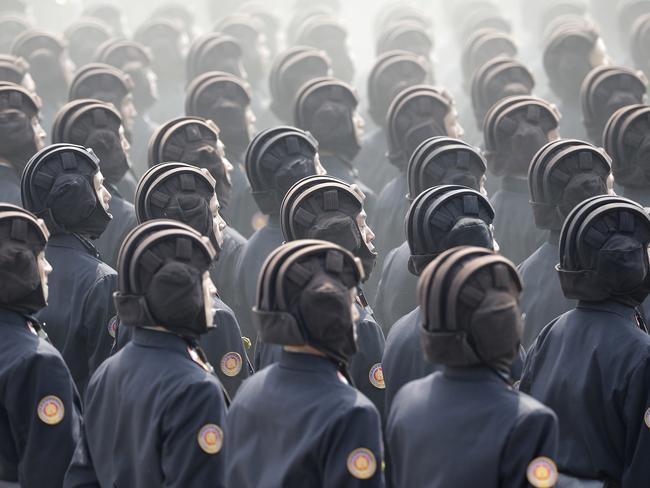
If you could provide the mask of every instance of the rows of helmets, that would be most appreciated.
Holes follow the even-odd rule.
[[[65,406],[71,413],[58,441],[63,447],[47,475],[22,473],[13,457],[5,462],[0,438],[0,486],[47,486],[82,486],[82,471],[123,433],[121,423],[109,434],[101,403],[120,396],[106,386],[120,374],[115,364],[148,334],[163,332],[181,341],[183,352],[205,372],[221,418],[197,436],[201,452],[218,455],[225,441],[228,455],[206,465],[223,486],[259,486],[273,470],[310,469],[285,466],[267,441],[275,436],[262,414],[251,421],[247,412],[274,401],[272,367],[288,364],[287,353],[316,355],[334,365],[337,381],[357,390],[376,429],[361,429],[359,445],[346,456],[349,477],[397,486],[479,486],[483,464],[501,473],[510,462],[522,482],[539,488],[565,482],[603,482],[602,487],[645,486],[650,474],[637,454],[650,446],[650,385],[639,379],[650,363],[650,298],[650,105],[648,101],[650,0],[556,0],[541,2],[483,0],[376,2],[373,22],[358,26],[370,7],[362,2],[287,0],[273,4],[250,0],[195,3],[157,1],[143,14],[126,2],[7,0],[0,5],[0,392],[3,385],[3,313],[27,325],[60,356],[69,392],[37,408],[38,419],[54,407],[61,423]],[[487,405],[524,405],[505,420],[482,411],[486,434],[499,421],[513,436],[479,448],[468,474],[448,467],[437,484],[426,485],[436,468],[415,462],[418,430],[445,433],[450,455],[472,448],[452,416],[421,423],[424,410],[451,412],[465,398]],[[480,370],[507,389],[509,397],[437,384],[445,374],[456,379]],[[630,325],[630,350],[607,349],[613,340],[598,324]],[[626,417],[619,424],[575,411],[581,401],[604,404],[607,419]],[[277,438],[288,451],[307,449],[296,431]],[[102,485],[116,485],[120,468],[95,468]],[[577,338],[566,328],[593,322],[595,333]],[[527,453],[517,462],[493,457],[507,448]],[[242,468],[266,451],[258,474]],[[163,483],[157,466],[145,478],[153,487]],[[336,400],[337,389],[327,386],[313,394]],[[287,386],[298,403],[307,383]],[[608,443],[589,429],[611,432]],[[323,435],[309,423],[304,435]],[[579,368],[560,362],[583,358]],[[442,396],[422,398],[426,387]],[[335,417],[311,415],[325,425]],[[249,445],[259,430],[259,445]]]

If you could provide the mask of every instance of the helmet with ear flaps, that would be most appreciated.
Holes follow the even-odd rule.
[[[410,159],[407,171],[407,179],[409,191],[407,198],[412,200],[424,191],[435,186],[455,184],[467,187],[480,191],[482,180],[485,175],[487,167],[484,158],[477,149],[458,139],[443,137],[434,137],[423,142],[414,152]]]
[[[21,182],[21,193],[24,207],[43,219],[53,234],[64,233],[80,234],[95,239],[102,235],[112,217],[104,208],[95,189],[94,177],[100,171],[99,160],[90,149],[71,144],[54,144],[43,149],[32,157],[23,171]]]
[[[268,343],[293,346],[309,345],[321,351],[345,369],[356,348],[353,319],[350,311],[353,301],[350,291],[359,285],[364,276],[360,262],[350,252],[335,244],[323,241],[300,240],[285,244],[272,253],[265,262],[259,277],[256,304],[253,310],[253,318],[260,334],[261,340]]]
[[[630,50],[631,55],[635,68],[644,70],[647,74],[650,61],[647,55],[647,46],[650,39],[650,13],[639,16],[635,21],[631,31]]]
[[[30,30],[31,26],[28,20],[21,16],[13,14],[0,13],[0,52],[11,52],[11,46],[16,38],[23,32]]]
[[[411,52],[417,55],[429,58],[434,47],[434,43],[433,39],[427,30],[419,23],[414,21],[404,20],[393,24],[384,30],[377,40],[376,51],[378,55],[387,52],[397,50],[403,50]]]
[[[152,61],[150,51],[144,46],[137,42],[125,39],[118,39],[112,38],[99,45],[95,53],[95,62],[104,63],[122,70],[126,65],[132,62],[136,62],[144,66],[150,66]]]
[[[391,163],[401,169],[405,169],[412,154],[423,141],[431,137],[447,135],[447,129],[445,125],[445,118],[453,108],[454,102],[450,95],[444,90],[427,85],[417,85],[401,91],[393,100],[389,108],[387,116],[387,129],[388,157]]]
[[[115,107],[119,109],[124,98],[128,96],[133,90],[133,83],[130,77],[119,69],[109,65],[98,63],[91,63],[79,69],[75,74],[70,86],[69,95],[69,100],[82,99],[97,99],[106,102],[112,103]]]
[[[648,244],[650,244],[650,218],[643,207],[632,201],[622,197],[605,195],[591,198],[577,205],[569,215],[564,223],[560,237],[560,263],[557,267],[562,288],[567,298],[589,301],[600,301],[611,299],[632,306],[638,306],[647,296],[650,291],[648,256]]]
[[[38,150],[35,132],[32,123],[34,118],[39,115],[41,103],[39,98],[31,94],[21,86],[8,83],[0,86],[0,156],[8,162],[20,174],[31,156]]]
[[[284,196],[291,186],[303,178],[316,174],[315,160],[318,153],[318,143],[309,133],[292,127],[276,127],[257,134],[246,151],[245,160],[246,171],[254,199],[262,212],[269,215],[278,213]]]
[[[502,372],[507,372],[516,355],[521,339],[523,324],[518,302],[522,287],[520,279],[515,267],[509,260],[489,250],[473,247],[459,247],[446,251],[429,264],[422,274],[418,284],[418,299],[422,312],[421,337],[423,349],[430,362],[452,366],[471,366],[483,364]]]
[[[386,125],[386,117],[390,104],[396,95],[408,87],[427,83],[433,81],[427,61],[423,58],[406,51],[390,51],[378,56],[368,77],[368,108],[370,116],[377,125],[382,126]]]
[[[123,242],[118,259],[118,290],[114,295],[116,309],[122,323],[129,326],[162,326],[179,335],[196,336],[206,333],[209,328],[206,317],[202,281],[203,274],[208,270],[217,253],[208,240],[190,227],[177,221],[165,220],[155,220],[140,225],[130,232]]]
[[[468,39],[463,49],[461,64],[463,72],[463,77],[468,85],[474,72],[487,62],[495,58],[504,56],[510,58],[515,58],[518,53],[518,49],[513,37],[502,31],[490,28],[474,31]]]
[[[112,37],[112,30],[110,26],[101,20],[96,18],[81,18],[68,26],[65,30],[63,35],[67,42],[71,60],[78,66],[81,66],[91,62],[97,48]]]
[[[491,225],[494,219],[494,210],[487,198],[475,190],[458,185],[442,185],[424,191],[412,202],[405,219],[405,231],[410,252],[408,267],[410,272],[415,275],[420,275],[426,266],[441,253],[450,248],[464,245],[481,247],[494,250],[494,239]]]
[[[156,219],[169,219],[176,220],[189,225],[202,235],[208,237],[218,256],[221,249],[214,232],[212,211],[209,204],[215,195],[215,181],[210,175],[206,175],[199,169],[191,165],[180,163],[167,163],[152,167],[142,177],[136,190],[135,201],[136,216],[140,223]]]
[[[198,76],[209,71],[224,71],[240,77],[244,75],[241,69],[241,62],[243,54],[242,48],[235,38],[221,33],[207,33],[196,38],[193,42],[187,56],[187,81],[190,82]]]
[[[611,159],[604,151],[582,141],[560,139],[544,146],[535,156],[529,170],[528,180],[532,207],[537,228],[559,231],[569,212],[580,202],[594,196],[607,194],[607,181],[611,173]]]
[[[375,264],[377,252],[367,244],[356,218],[364,210],[362,197],[352,189],[351,185],[335,178],[324,176],[313,176],[304,179],[293,185],[283,200],[280,212],[280,220],[285,241],[293,241],[299,239],[319,239],[334,243],[346,249],[361,260],[366,279],[370,276]]]
[[[38,263],[38,255],[43,252],[49,237],[49,233],[44,223],[31,213],[15,205],[0,203],[0,307],[30,314],[36,312],[47,305],[44,284],[41,280]]]

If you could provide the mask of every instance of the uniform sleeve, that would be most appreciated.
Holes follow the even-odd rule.
[[[378,413],[374,407],[368,406],[357,406],[332,425],[322,447],[324,451],[323,476],[322,486],[345,488],[352,487],[385,487],[383,467],[384,458],[380,419]]]
[[[109,329],[109,325],[115,314],[113,294],[116,289],[117,281],[117,275],[108,275],[97,281],[89,291],[85,299],[83,309],[83,319],[86,330],[86,353],[88,360],[89,378],[101,363],[110,356],[114,341]]]
[[[636,368],[630,376],[627,386],[627,394],[625,398],[623,408],[625,420],[626,431],[625,440],[626,438],[624,465],[621,487],[650,486],[650,463],[648,463],[648,454],[650,450],[650,362],[647,358],[640,366]]]
[[[558,422],[554,413],[547,409],[540,409],[523,415],[515,424],[507,439],[505,446],[501,454],[500,467],[499,471],[500,477],[499,486],[510,488],[527,488],[531,486],[527,479],[527,470],[538,463],[544,463],[543,457],[555,461],[557,453],[558,433]]]
[[[13,434],[15,444],[20,457],[19,472],[20,484],[22,488],[38,488],[46,486],[61,486],[65,472],[71,459],[80,435],[81,421],[81,403],[69,371],[60,356],[52,354],[44,354],[27,358],[13,374],[5,393],[3,402],[6,408]]]
[[[382,365],[382,357],[384,352],[385,340],[383,333],[379,326],[372,320],[365,319],[359,323],[357,329],[357,337],[358,350],[356,354],[351,358],[350,371],[356,386],[359,390],[370,399],[377,408],[380,414],[383,415],[385,392],[385,386]]]
[[[194,486],[221,488],[225,487],[225,458],[223,450],[224,446],[226,407],[221,389],[217,382],[206,382],[194,384],[180,394],[167,406],[162,420],[161,465],[165,481],[164,488],[183,488]]]
[[[85,429],[83,429],[81,438],[78,443],[73,458],[67,471],[65,477],[63,488],[100,488],[100,484],[98,480],[88,446],[85,433]]]

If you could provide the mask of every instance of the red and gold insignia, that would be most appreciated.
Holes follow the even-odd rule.
[[[222,358],[220,364],[221,370],[226,376],[233,377],[238,375],[241,371],[243,362],[240,354],[236,352],[227,352]]]
[[[37,409],[37,413],[40,420],[48,425],[57,425],[63,420],[65,413],[65,408],[63,402],[57,397],[53,395],[49,395],[40,400]]]
[[[647,409],[645,413],[644,418],[645,423],[648,428],[650,428],[650,408]]]
[[[268,221],[268,216],[258,211],[252,216],[251,223],[253,229],[255,230],[259,230],[260,229],[266,225]]]
[[[532,486],[536,488],[549,488],[554,487],[558,479],[558,471],[555,462],[546,457],[538,457],[531,462],[528,466],[527,473],[527,479]]]
[[[347,468],[351,475],[358,479],[363,479],[361,480],[370,479],[375,474],[377,466],[376,459],[372,451],[366,448],[357,448],[350,453],[347,459]]]
[[[115,339],[118,325],[118,320],[117,316],[114,316],[109,322],[107,327],[109,335],[114,339]]]
[[[200,430],[197,437],[198,443],[202,450],[206,453],[212,455],[219,453],[223,445],[223,432],[221,428],[215,424],[205,424]]]
[[[372,385],[379,389],[385,389],[385,384],[382,366],[381,362],[376,364],[372,366],[369,372],[369,380]]]

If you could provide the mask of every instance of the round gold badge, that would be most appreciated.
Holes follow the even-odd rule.
[[[527,479],[532,486],[536,488],[550,488],[554,487],[558,479],[558,471],[555,462],[546,457],[538,457],[529,464],[527,471]]]
[[[202,450],[208,454],[213,455],[219,453],[223,445],[223,432],[220,427],[214,424],[205,424],[200,430],[197,437],[198,443]]]
[[[240,354],[236,352],[227,352],[222,358],[220,363],[221,371],[227,376],[232,377],[237,376],[240,372],[242,368],[242,358]]]
[[[385,385],[383,371],[381,363],[377,363],[370,368],[369,375],[369,380],[373,386],[379,389],[385,389]]]
[[[42,398],[38,405],[37,412],[39,419],[47,425],[55,425],[60,423],[63,419],[65,414],[65,410],[63,402],[57,397],[53,395]]]
[[[645,413],[644,418],[645,423],[648,428],[650,428],[650,408],[647,409]]]
[[[351,475],[358,479],[363,479],[361,480],[370,479],[375,474],[377,466],[376,459],[373,453],[369,449],[363,448],[357,448],[348,455],[347,462],[347,467]]]

